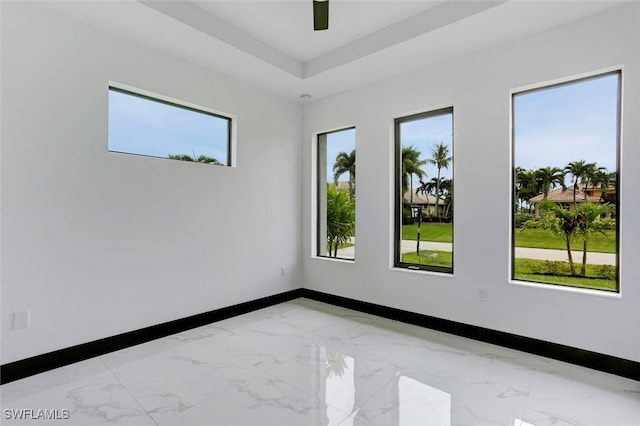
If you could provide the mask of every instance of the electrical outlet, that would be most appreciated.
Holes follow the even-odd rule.
[[[486,302],[488,299],[488,291],[486,288],[482,288],[479,290],[478,297],[479,301],[484,302]]]
[[[286,276],[286,272],[285,267],[281,267],[281,271],[280,272],[282,277]]]
[[[30,312],[28,309],[27,311],[19,312],[15,312],[13,315],[13,329],[21,329],[28,328],[30,325]]]

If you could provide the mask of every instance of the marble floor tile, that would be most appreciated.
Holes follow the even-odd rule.
[[[98,373],[87,375],[66,383],[50,384],[46,389],[40,388],[38,392],[18,399],[2,400],[3,416],[1,425],[40,425],[47,422],[52,422],[75,426],[98,425],[141,426],[152,426],[156,424],[135,399],[110,371],[104,371]],[[8,384],[18,387],[24,384],[18,381]],[[44,373],[41,378],[45,377],[49,373]]]
[[[496,356],[487,344],[476,342],[474,346],[465,341],[465,345],[453,344],[449,346],[432,346],[410,365],[412,369],[426,373],[488,394],[499,399],[523,405],[527,402],[533,383],[536,371],[522,366],[511,359],[503,356]],[[464,345],[465,349],[461,349]]]
[[[353,412],[353,407],[366,401],[396,377],[401,367],[372,354],[362,353],[352,350],[345,352],[330,345],[319,344],[270,370],[269,373],[284,380],[306,393],[315,396],[329,404],[349,413]]]
[[[347,418],[347,414],[336,409],[329,407],[322,401],[301,391],[282,380],[268,373],[264,373],[231,388],[218,396],[211,398],[188,411],[160,423],[161,426],[183,426],[238,425],[282,426],[287,425],[328,426],[333,425],[337,426]]]
[[[414,326],[407,325],[407,330],[402,330],[393,322],[386,323],[386,320],[378,319],[374,322],[347,330],[327,341],[334,345],[342,345],[345,351],[354,350],[359,352],[372,353],[382,358],[402,366],[406,366],[423,355],[430,344],[423,334],[415,334],[419,330]]]
[[[301,298],[156,340],[6,384],[1,387],[3,425],[43,424],[42,419],[16,420],[17,415],[36,417],[41,409],[70,418],[54,422],[67,425],[196,426],[200,425],[357,426],[640,426],[640,383],[565,363]]]
[[[103,372],[108,371],[104,364],[99,359],[95,358],[62,367],[6,384],[0,386],[0,398],[3,408],[23,399],[27,397],[34,397],[40,393],[72,383],[77,382]]]
[[[366,314],[360,314],[339,308],[324,312],[310,309],[299,310],[294,312],[290,312],[287,316],[275,319],[277,321],[310,334],[327,339],[331,339],[340,338],[340,336],[347,336],[350,331],[364,325],[373,322],[374,318]]]
[[[188,409],[230,387],[261,373],[262,371],[241,358],[226,351],[208,341],[204,341],[201,345],[188,345],[131,363],[113,368],[113,373],[154,420],[159,422]]]
[[[167,353],[177,349],[182,350],[200,345],[206,343],[206,339],[226,331],[214,324],[196,328],[141,344],[133,346],[106,354],[98,357],[108,368],[124,370],[129,363],[134,367],[147,358],[156,357],[163,353]]]
[[[640,426],[640,382],[629,380],[577,366],[556,362],[556,368],[552,371],[537,371],[527,403],[528,411],[524,419],[537,425],[564,424],[575,426]]]
[[[271,368],[288,360],[296,355],[305,351],[318,341],[318,337],[296,327],[272,319],[255,321],[238,328],[229,329],[227,333],[219,334],[207,340],[229,352],[239,356],[253,365],[266,369]]]
[[[516,420],[523,417],[525,406],[508,402],[477,391],[473,389],[431,376],[425,373],[407,368],[401,372],[379,392],[363,404],[357,407],[352,414],[354,425],[383,426],[413,426],[418,425],[441,426],[480,426],[499,425],[512,426]]]

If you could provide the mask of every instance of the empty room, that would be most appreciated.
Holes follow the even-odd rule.
[[[636,0],[284,0],[154,0],[36,1],[0,0],[1,44],[0,128],[1,424],[37,424],[162,426],[237,425],[410,426],[640,426],[640,196],[640,3]]]

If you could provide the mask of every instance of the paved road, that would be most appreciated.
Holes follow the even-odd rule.
[[[563,250],[542,249],[532,248],[516,247],[516,258],[521,258],[545,260],[567,261],[567,252]],[[615,265],[616,259],[615,254],[609,253],[589,252],[587,256],[587,264],[604,264]],[[421,250],[451,251],[452,243],[429,242],[421,241],[420,246]],[[416,241],[410,240],[403,240],[401,246],[402,253],[415,252],[416,248]],[[339,250],[339,257],[346,258],[353,258],[355,253],[355,247],[349,247],[344,249]],[[572,253],[574,261],[578,263],[582,262],[582,252],[573,250]]]

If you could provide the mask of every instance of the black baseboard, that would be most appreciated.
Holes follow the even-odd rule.
[[[290,291],[234,305],[160,324],[58,350],[40,355],[9,363],[0,366],[0,384],[4,384],[43,372],[125,348],[222,320],[301,297],[301,288]]]
[[[412,312],[307,289],[300,288],[291,291],[222,308],[188,317],[148,327],[9,363],[0,366],[0,384],[4,384],[43,372],[187,330],[302,297],[440,331],[558,360],[594,369],[634,380],[640,381],[640,363],[595,352],[457,322],[438,318]]]
[[[480,341],[526,352],[628,378],[633,380],[640,381],[640,362],[633,361],[608,355],[577,348],[498,331],[398,309],[307,289],[302,289],[301,296],[311,299],[383,317]]]

